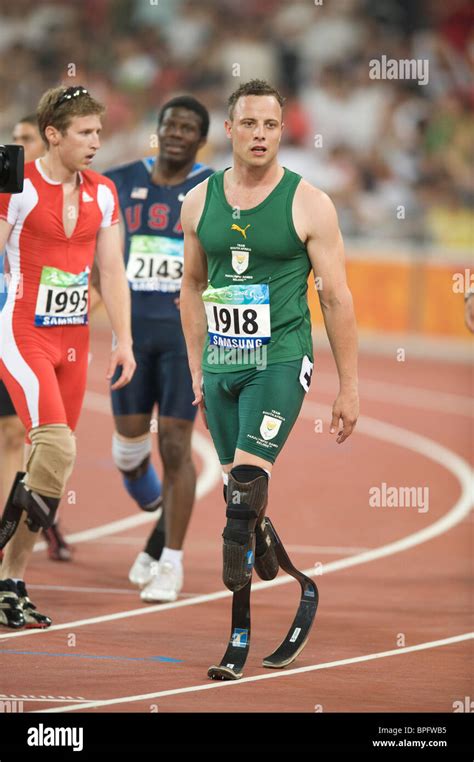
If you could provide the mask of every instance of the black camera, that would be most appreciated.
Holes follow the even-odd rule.
[[[23,191],[24,169],[24,150],[23,146],[11,145],[0,145],[0,193],[19,193]]]

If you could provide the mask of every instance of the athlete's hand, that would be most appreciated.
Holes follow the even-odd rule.
[[[193,391],[195,395],[195,399],[192,403],[193,406],[198,406],[201,412],[206,430],[208,427],[205,409],[205,404],[203,390],[203,380],[202,371],[200,370],[192,374],[192,383]]]
[[[345,441],[351,434],[356,424],[359,414],[359,401],[357,389],[341,390],[333,405],[330,433],[333,434],[339,426],[339,423],[342,418],[343,428],[338,431],[336,440],[339,444]]]
[[[180,309],[180,297],[178,297],[174,299],[174,303],[179,311]]]
[[[115,383],[111,386],[111,390],[120,389],[130,382],[134,374],[136,368],[136,364],[131,345],[124,345],[118,344],[114,348],[111,354],[108,371],[107,372],[107,380],[110,380],[113,376],[118,365],[122,367],[122,371],[120,376]]]

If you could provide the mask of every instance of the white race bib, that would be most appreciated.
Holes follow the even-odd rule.
[[[182,239],[175,239],[162,236],[140,235],[131,236],[129,259],[127,265],[127,276],[131,289],[138,291],[178,292],[181,287],[184,259],[184,244]]]
[[[265,284],[253,285],[234,285],[216,289],[209,287],[202,295],[207,317],[210,345],[228,348],[254,349],[269,342],[271,337],[270,306],[269,286]]]
[[[86,325],[88,321],[88,283],[89,271],[88,267],[84,272],[77,274],[69,273],[53,267],[43,267],[39,287],[35,312],[35,326],[50,327],[65,325]]]

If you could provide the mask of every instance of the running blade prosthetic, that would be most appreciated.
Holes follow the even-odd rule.
[[[210,667],[207,674],[211,679],[232,680],[240,679],[243,674],[243,669],[249,652],[250,642],[250,599],[251,577],[245,586],[233,594],[232,611],[232,620],[231,633],[227,649],[219,665]]]
[[[263,666],[270,668],[283,668],[293,662],[306,645],[315,617],[319,599],[318,590],[314,581],[295,568],[288,556],[282,543],[270,519],[266,516],[265,521],[274,545],[280,567],[299,582],[301,589],[300,601],[292,624],[286,636],[277,649],[263,660]]]

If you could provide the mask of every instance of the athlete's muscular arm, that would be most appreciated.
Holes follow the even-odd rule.
[[[131,321],[131,304],[129,286],[126,278],[118,223],[109,227],[101,228],[97,236],[96,257],[97,266],[100,273],[101,293],[116,339],[116,344],[113,349],[107,374],[108,379],[112,378],[117,366],[122,366],[122,373],[118,380],[112,385],[111,389],[119,389],[126,385],[132,378],[136,365],[132,350]]]
[[[94,261],[90,279],[89,302],[89,312],[92,313],[99,307],[102,301],[100,274],[96,259]],[[123,241],[125,237],[125,222],[121,210],[119,210],[119,219],[120,239]]]
[[[208,285],[207,274],[207,263],[205,254],[200,244],[196,231],[204,206],[207,186],[207,179],[187,194],[183,203],[181,213],[181,222],[184,233],[184,268],[180,296],[180,309],[182,325],[187,347],[188,359],[193,385],[193,389],[195,396],[194,405],[200,405],[203,411],[202,380],[202,373],[201,366],[203,350],[207,335],[207,322],[202,298],[202,294]]]
[[[343,242],[334,205],[326,194],[302,180],[296,191],[293,206],[293,218],[298,235],[306,242],[307,250],[315,276],[320,279],[318,292],[326,329],[337,367],[340,385],[339,393],[334,403],[330,432],[333,433],[339,426],[339,419],[343,420],[343,429],[337,434],[337,442],[342,443],[352,432],[359,414],[357,361],[358,345],[356,323],[351,292],[348,287],[346,279]]]

